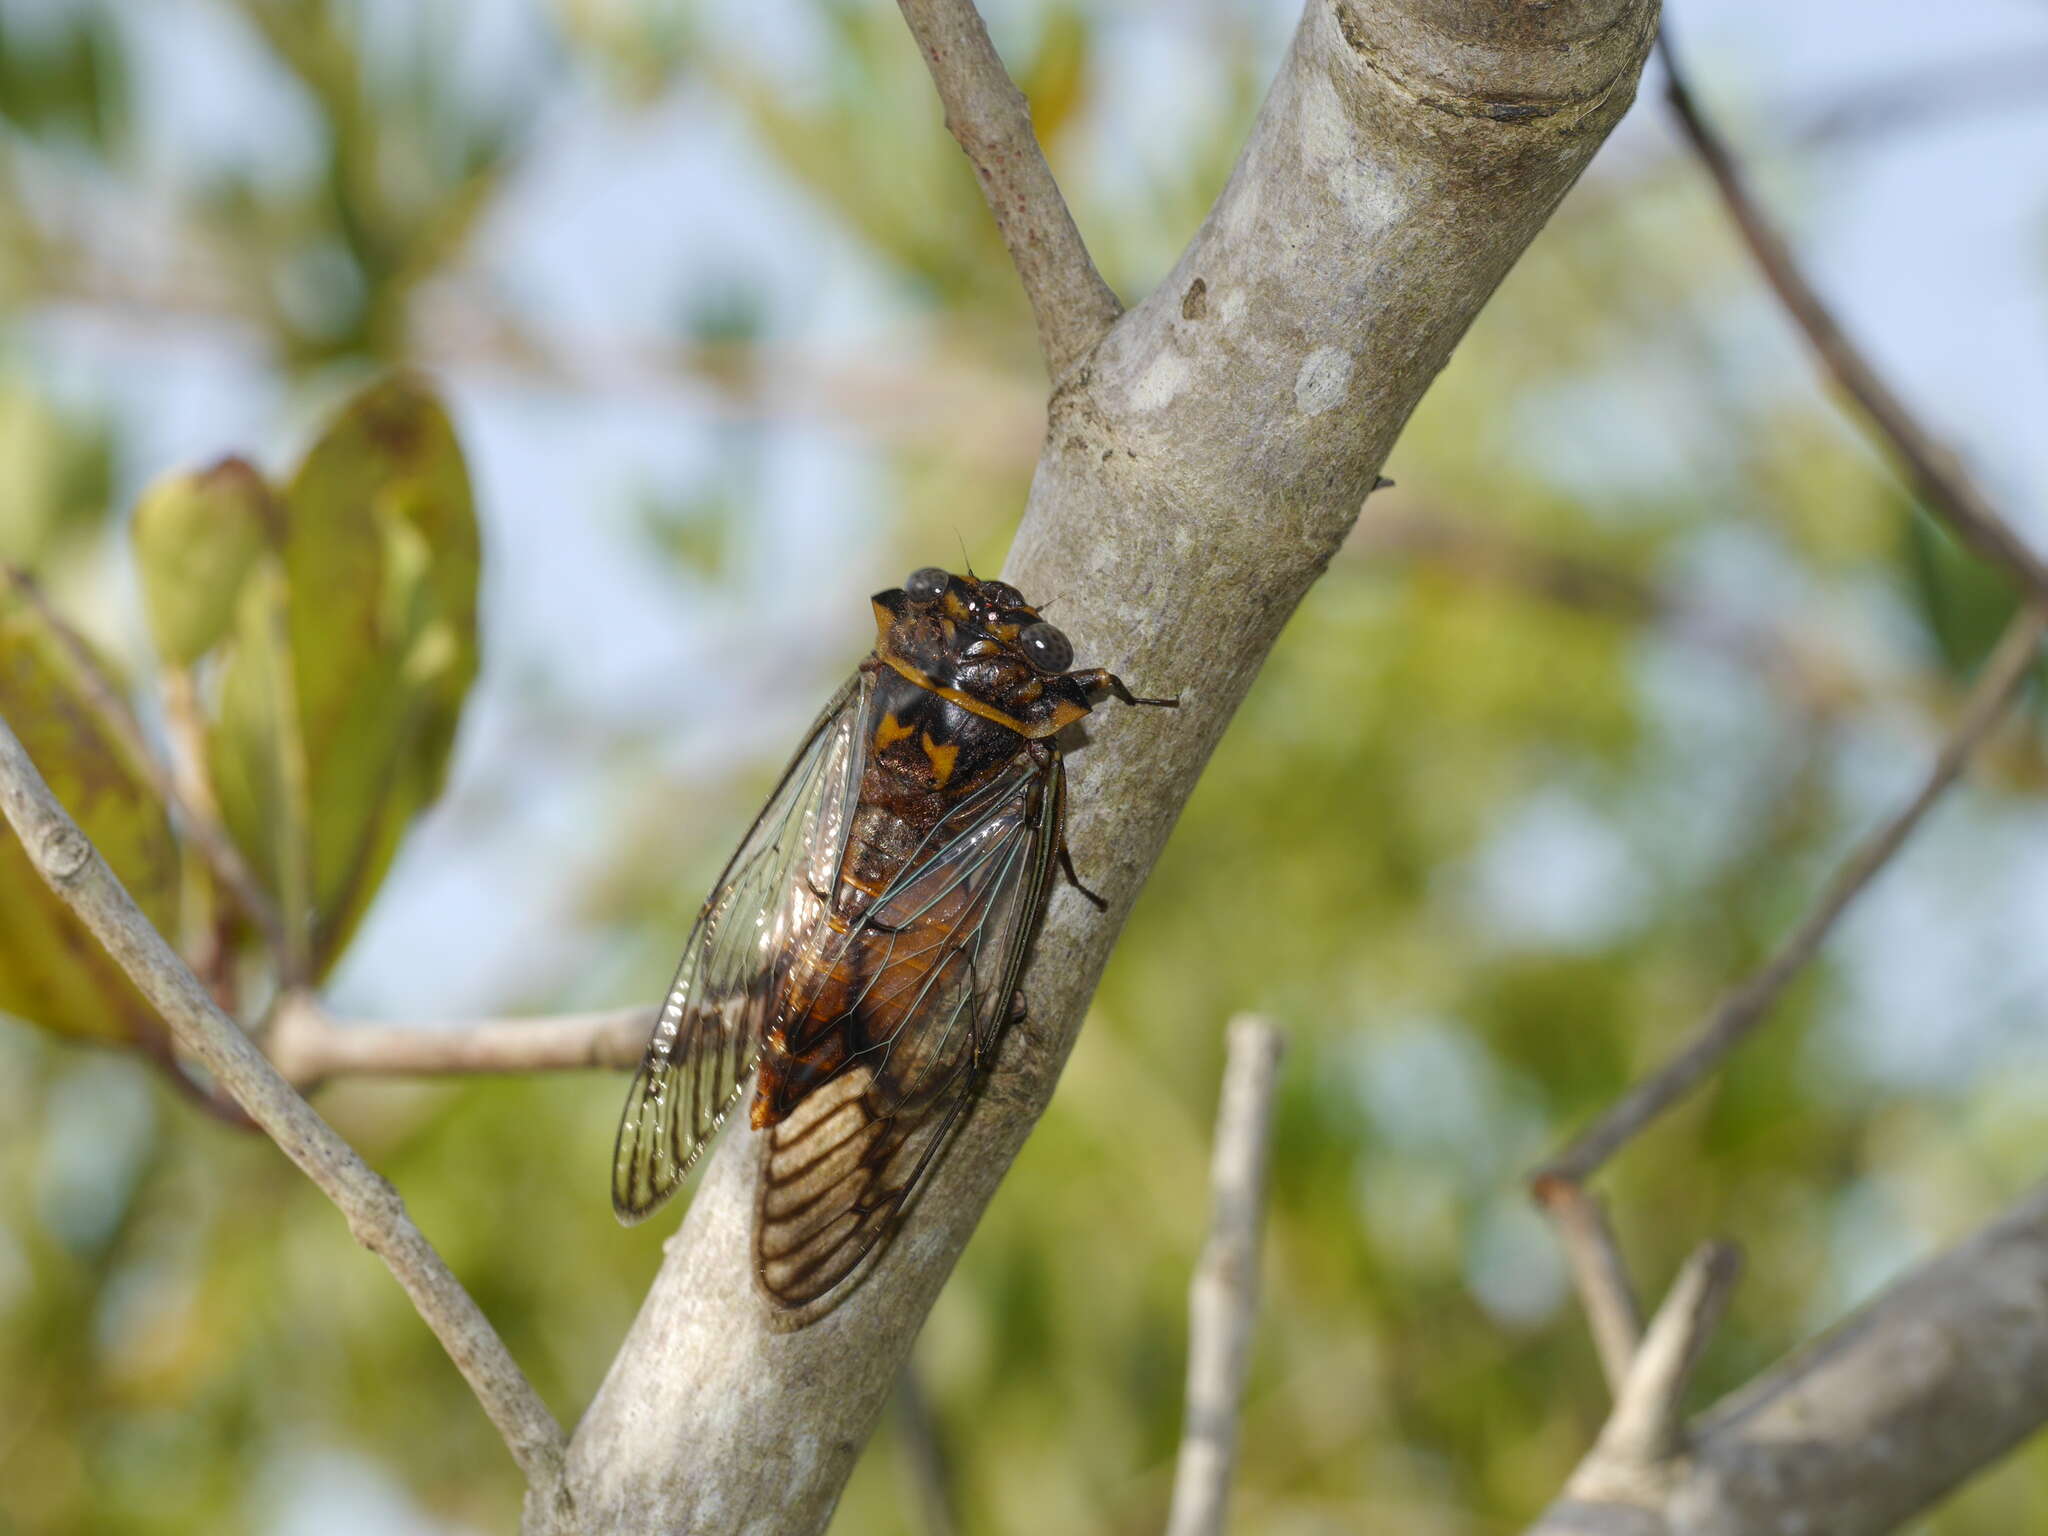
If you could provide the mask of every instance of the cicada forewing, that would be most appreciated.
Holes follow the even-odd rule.
[[[873,679],[864,671],[847,684],[821,714],[699,913],[627,1099],[615,1146],[612,1186],[614,1208],[621,1220],[637,1223],[671,1196],[739,1098],[754,1068],[790,974],[834,938],[826,918],[854,815],[868,739],[864,727]]]
[[[847,1280],[890,1231],[972,1097],[1012,1008],[1026,952],[1045,902],[1063,812],[1064,772],[1056,748],[1033,745],[945,813],[925,834],[900,870],[825,949],[793,989],[789,1012],[770,1040],[762,1090],[770,1121],[756,1217],[756,1270],[766,1293],[784,1308],[807,1307]]]

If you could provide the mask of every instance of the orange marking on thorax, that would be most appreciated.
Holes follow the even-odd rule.
[[[878,725],[875,736],[875,746],[878,751],[885,749],[894,743],[907,738],[913,734],[914,727],[900,722],[893,713],[886,713]]]
[[[921,744],[932,768],[936,785],[943,788],[949,780],[955,768],[960,749],[957,744],[939,745],[927,732],[922,737]]]

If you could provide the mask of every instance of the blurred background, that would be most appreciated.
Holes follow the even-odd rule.
[[[1520,1175],[1662,1054],[1791,923],[1844,843],[1911,792],[2013,598],[1936,530],[1825,390],[1667,122],[1654,64],[1637,107],[1479,321],[1401,441],[1355,536],[1286,633],[1145,892],[1055,1101],[939,1303],[917,1352],[963,1532],[1148,1533],[1166,1511],[1225,1016],[1260,1008],[1290,1030],[1238,1519],[1256,1533],[1509,1533],[1550,1498],[1600,1425],[1606,1397],[1563,1267]],[[402,1021],[610,1006],[657,996],[697,902],[805,722],[872,639],[865,596],[927,562],[998,568],[1028,487],[1045,391],[1026,306],[892,4],[866,0],[0,0],[0,543],[163,718],[127,523],[146,484],[239,451],[281,481],[343,400],[397,364],[418,368],[447,405],[473,487],[481,550],[480,660],[441,785],[333,955],[327,997],[345,1016]],[[0,1532],[453,1533],[511,1529],[518,1484],[507,1454],[397,1289],[269,1143],[201,1116],[144,1060],[0,1017]],[[1701,1238],[1735,1237],[1751,1265],[1697,1390],[1709,1402],[2017,1195],[2048,1163],[2048,761],[2031,699],[1723,1079],[1629,1151],[1602,1182],[1641,1284],[1654,1294]],[[1930,11],[1907,0],[1671,0],[1669,21],[1699,89],[1844,320],[2022,528],[2048,547],[2048,14],[2029,0]],[[334,1085],[319,1105],[391,1179],[565,1419],[587,1402],[653,1271],[671,1220],[619,1230],[604,1187],[623,1081],[588,1074],[511,1082]],[[1220,184],[1299,12],[1292,0],[990,0],[984,7],[1105,275],[1130,302],[1163,275]],[[1920,1529],[1951,1536],[2033,1529],[2048,1500],[2048,1447],[1982,1477]],[[942,1536],[919,1507],[893,1417],[860,1462],[834,1531]]]

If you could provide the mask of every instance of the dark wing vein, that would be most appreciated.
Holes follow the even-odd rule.
[[[1046,895],[1064,786],[1060,761],[1020,756],[1013,767],[953,810],[834,946],[826,961],[863,980],[840,1018],[807,1021],[807,1037],[820,1041],[836,1027],[850,1044],[848,1059],[770,1130],[756,1221],[757,1266],[765,1291],[784,1307],[805,1307],[848,1279],[885,1236],[929,1169],[968,1102],[1003,1026]]]
[[[736,1102],[759,1057],[766,1026],[790,967],[830,932],[824,918],[850,829],[864,761],[870,681],[863,672],[842,689],[817,720],[699,913],[628,1095],[615,1146],[612,1188],[615,1212],[626,1223],[644,1219],[673,1193]]]

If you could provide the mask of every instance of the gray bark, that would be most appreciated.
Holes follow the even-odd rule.
[[[634,1327],[571,1444],[569,1490],[585,1530],[798,1533],[822,1529],[930,1305],[1051,1092],[1122,922],[1209,755],[1290,613],[1345,537],[1393,440],[1454,344],[1629,104],[1656,18],[1655,0],[1556,0],[1542,7],[1488,0],[1312,0],[1236,171],[1171,278],[1062,377],[1027,512],[1005,575],[1032,597],[1055,595],[1081,661],[1112,666],[1141,691],[1181,693],[1179,711],[1099,709],[1072,767],[1071,843],[1078,868],[1111,902],[1101,915],[1067,889],[1057,892],[1025,981],[1031,1021],[1009,1030],[986,1093],[868,1281],[836,1311],[800,1332],[781,1328],[748,1273],[757,1145],[738,1127],[719,1150]]]
[[[1529,1531],[1534,1536],[1873,1536],[1918,1514],[2048,1421],[2048,1185],[1967,1240],[1916,1269],[1847,1321],[1700,1417],[1681,1456],[1654,1464],[1604,1464],[1598,1452],[1582,1466],[1569,1491]]]

